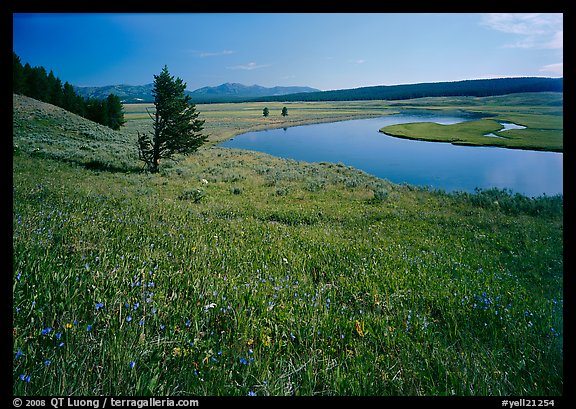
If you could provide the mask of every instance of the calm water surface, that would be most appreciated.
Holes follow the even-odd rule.
[[[446,143],[418,141],[395,138],[379,132],[380,128],[388,125],[412,122],[430,121],[445,124],[451,124],[477,118],[460,113],[451,115],[440,115],[433,113],[391,115],[377,118],[354,120],[245,133],[223,143],[219,146],[259,151],[285,158],[310,162],[327,162],[342,163],[396,183],[405,183],[450,191],[472,191],[476,188],[505,188],[528,196],[553,195],[563,193],[563,153],[507,149],[503,148],[458,146]]]

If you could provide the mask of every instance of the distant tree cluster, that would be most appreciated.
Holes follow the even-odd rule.
[[[473,96],[480,97],[529,92],[563,92],[563,78],[523,77],[515,78],[503,78],[468,80],[449,82],[425,83],[384,86],[373,86],[348,89],[301,93],[253,98],[252,101],[268,102],[273,101],[342,101],[365,100],[398,100],[428,97],[451,96]]]
[[[263,115],[264,117],[268,117],[270,113],[269,109],[266,106],[263,110]],[[281,113],[282,116],[285,117],[288,115],[288,111],[287,107],[283,107]]]
[[[92,98],[84,98],[76,94],[72,85],[67,82],[63,84],[61,80],[55,76],[52,70],[47,74],[45,67],[31,67],[29,63],[22,65],[20,58],[13,51],[13,93],[23,95],[58,106],[64,109],[88,119],[116,130],[125,123],[123,107],[118,96],[111,94],[104,100]]]

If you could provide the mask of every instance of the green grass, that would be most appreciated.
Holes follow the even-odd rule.
[[[481,98],[465,98],[459,97],[434,99],[430,98],[422,98],[419,103],[414,100],[404,104],[395,102],[394,107],[424,108],[441,110],[448,109],[459,109],[481,114],[487,117],[479,120],[447,125],[443,125],[427,122],[393,125],[382,128],[380,131],[389,135],[403,138],[451,143],[455,144],[481,146],[495,146],[509,148],[563,152],[563,120],[562,95],[557,93],[528,94]],[[515,123],[526,127],[526,129],[516,129],[498,132],[502,128],[498,121]],[[489,133],[495,133],[499,138],[484,136]]]
[[[280,159],[263,154],[207,146],[178,163],[165,163],[158,175],[133,172],[130,156],[124,155],[128,168],[87,168],[85,152],[77,144],[93,143],[92,159],[112,164],[117,156],[111,146],[134,137],[134,130],[146,121],[132,120],[117,138],[88,140],[71,131],[55,131],[61,118],[54,116],[42,127],[35,121],[24,122],[15,110],[13,175],[13,394],[17,395],[173,395],[384,395],[563,395],[563,197],[530,198],[498,190],[452,194],[392,184],[341,164],[312,164]],[[221,135],[246,125],[229,122]],[[76,161],[65,160],[58,152],[75,153]],[[36,144],[30,149],[22,140]]]

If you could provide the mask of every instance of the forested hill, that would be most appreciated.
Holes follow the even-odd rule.
[[[349,89],[326,91],[293,94],[278,96],[263,97],[251,100],[260,102],[273,101],[338,101],[361,100],[397,100],[426,97],[449,96],[491,96],[527,92],[563,92],[563,78],[525,77],[509,78],[468,80],[448,82],[425,83],[385,86],[374,86]]]

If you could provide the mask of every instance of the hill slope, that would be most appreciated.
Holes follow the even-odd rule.
[[[124,129],[117,131],[89,120],[53,105],[24,96],[13,94],[13,139],[14,149],[21,152],[78,164],[91,168],[96,168],[112,170],[117,169],[127,170],[134,169],[138,157],[134,138]]]

